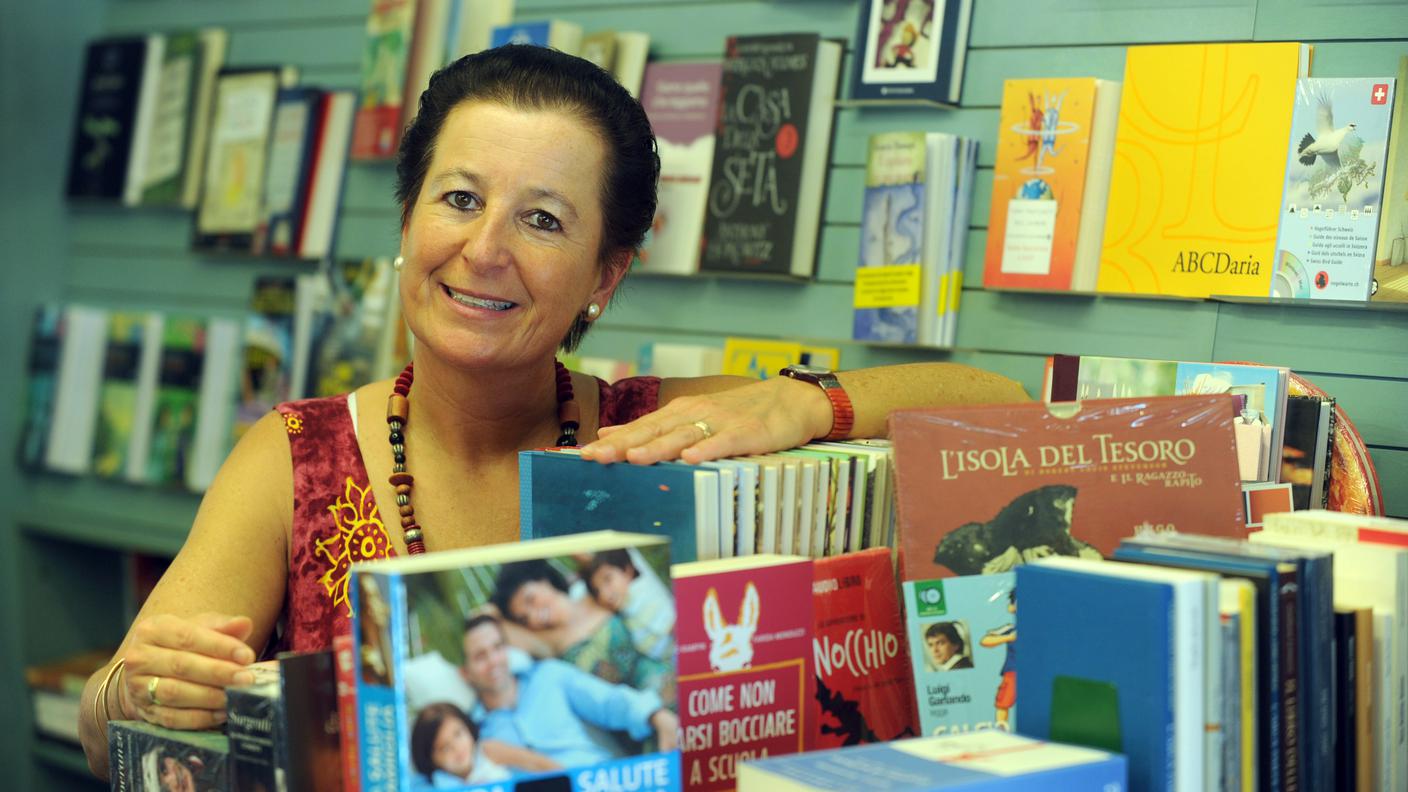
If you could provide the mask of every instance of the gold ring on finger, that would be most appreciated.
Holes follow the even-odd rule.
[[[161,706],[161,702],[157,695],[157,687],[161,677],[154,676],[149,679],[147,686],[147,691],[151,704],[157,706]]]
[[[714,433],[708,423],[703,420],[698,420],[693,423],[693,426],[699,429],[703,435],[702,439],[705,440],[709,439]]]

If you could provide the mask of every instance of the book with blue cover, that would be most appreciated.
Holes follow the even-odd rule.
[[[1121,792],[1128,788],[1126,757],[1105,751],[1041,741],[997,731],[984,731],[958,735],[900,740],[747,761],[740,765],[738,792],[853,792],[859,788],[873,792],[926,792],[930,790],[970,790],[974,792],[1022,792],[1042,790],[1069,792]]]
[[[926,139],[923,132],[888,132],[870,136],[861,222],[861,241],[856,280],[853,338],[862,341],[917,343],[919,339],[920,289],[926,217],[931,213],[926,205],[925,168]]]
[[[1062,740],[1120,751],[1128,758],[1131,787],[1143,790],[1198,790],[1205,787],[1204,636],[1207,617],[1201,593],[1206,576],[1115,562],[1055,557],[1017,567],[1017,585],[1022,601],[1022,651],[1015,670],[1021,682],[1022,704],[1016,723],[1018,733],[1042,739]]]
[[[905,616],[911,664],[922,735],[934,736],[990,729],[1012,730],[1016,700],[1016,592],[1013,572],[909,581],[903,583]]]
[[[605,465],[584,459],[570,451],[520,451],[520,527],[523,540],[583,533],[595,530],[623,530],[670,538],[672,558],[681,563],[718,557],[719,471],[677,463],[663,463],[647,466],[623,464]]]

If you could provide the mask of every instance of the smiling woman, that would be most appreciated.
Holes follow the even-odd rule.
[[[632,378],[610,385],[555,364],[556,351],[573,348],[604,311],[653,219],[659,163],[648,120],[639,104],[604,71],[580,59],[536,47],[508,46],[462,58],[434,75],[399,152],[397,197],[401,207],[401,300],[416,342],[415,361],[397,380],[371,383],[342,396],[283,404],[245,433],[207,492],[187,542],[146,603],[112,661],[88,681],[79,728],[92,768],[107,775],[106,725],[108,718],[138,718],[176,728],[203,729],[224,721],[224,687],[249,680],[248,662],[281,649],[315,650],[349,627],[348,571],[354,561],[512,540],[518,536],[518,451],[581,439],[587,459],[644,464],[677,457],[689,462],[789,448],[817,437],[881,436],[890,410],[921,405],[1026,399],[1019,386],[1004,377],[952,364],[922,364],[843,372],[801,372],[760,382],[728,377],[685,379]]]

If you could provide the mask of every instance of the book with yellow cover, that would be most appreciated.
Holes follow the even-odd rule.
[[[800,363],[834,370],[839,368],[840,350],[833,347],[810,346],[796,341],[774,340],[737,337],[727,337],[724,345],[722,374],[760,379],[766,379],[777,375],[778,371],[786,366]]]
[[[1216,295],[1265,297],[1270,291],[1285,166],[1285,141],[1289,139],[1296,78],[1308,73],[1311,46],[1292,42],[1132,46],[1128,48],[1102,252],[1097,288],[1099,292],[1204,297]]]

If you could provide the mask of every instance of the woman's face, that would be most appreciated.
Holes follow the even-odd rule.
[[[544,580],[535,580],[522,584],[509,600],[509,616],[516,622],[532,630],[542,630],[556,627],[565,623],[569,615],[569,601],[565,594]]]
[[[604,227],[600,196],[608,150],[599,135],[575,114],[557,110],[519,110],[488,102],[462,102],[448,114],[434,146],[433,156],[402,236],[401,292],[406,320],[420,342],[436,354],[463,366],[540,365],[543,357],[552,354],[578,315],[594,302],[604,307],[625,267],[604,267],[599,256]]]
[[[462,779],[467,779],[473,770],[475,755],[475,740],[465,723],[457,717],[446,717],[442,722],[437,732],[432,748],[432,760],[435,766]]]
[[[161,788],[166,792],[195,792],[194,779],[191,770],[178,760],[171,757],[164,757],[162,761],[160,780]]]

